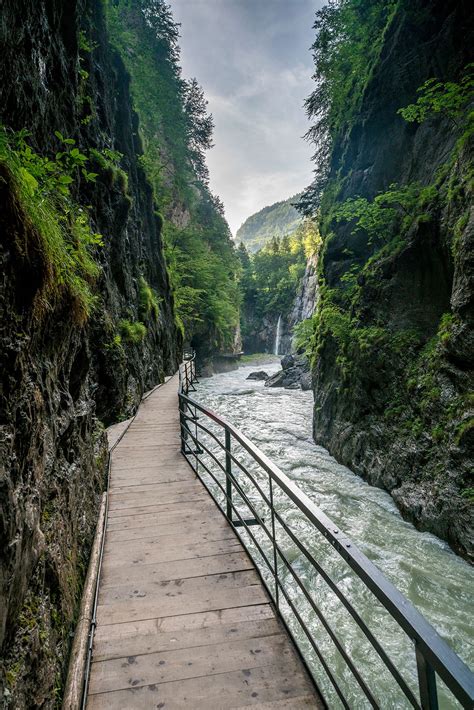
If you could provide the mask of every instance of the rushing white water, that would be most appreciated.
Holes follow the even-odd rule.
[[[281,316],[280,314],[277,323],[275,339],[274,351],[274,355],[279,355],[280,344],[281,336]]]
[[[263,382],[245,380],[249,373],[257,368],[255,364],[201,381],[194,396],[237,426],[286,473],[377,566],[434,626],[439,633],[469,666],[474,666],[474,648],[472,636],[474,569],[452,552],[447,544],[431,534],[418,531],[401,517],[391,497],[382,490],[368,485],[313,442],[311,432],[313,398],[310,392],[265,388]],[[298,536],[349,597],[416,693],[416,672],[413,648],[407,638],[329,545],[309,528],[302,514],[277,497],[276,506],[285,511],[298,531]],[[372,689],[376,689],[376,695],[382,708],[407,708],[409,704],[373,653],[351,618],[294,545],[284,548],[304,582],[314,589],[314,597]],[[347,696],[351,708],[364,709],[369,706],[342,660],[311,611],[305,610],[305,600],[300,599],[301,615],[315,628],[320,648]],[[329,699],[330,708],[340,708],[340,703],[300,629],[294,628],[321,688]],[[459,707],[438,680],[441,695],[440,709]],[[278,370],[280,365],[272,364],[262,366],[269,374]],[[293,579],[287,577],[290,587]]]

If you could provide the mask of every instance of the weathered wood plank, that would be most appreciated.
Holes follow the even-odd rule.
[[[101,590],[99,601],[101,605],[109,604],[118,601],[141,599],[152,599],[158,601],[163,597],[170,598],[190,594],[196,595],[200,594],[207,595],[215,590],[226,588],[236,589],[252,585],[260,585],[260,580],[255,570],[244,570],[242,571],[205,575],[197,577],[177,578],[170,580],[154,581],[145,581],[142,576],[131,584],[108,587]]]
[[[150,619],[165,616],[170,616],[182,614],[184,608],[188,613],[193,613],[230,608],[238,606],[246,606],[267,603],[268,597],[260,584],[239,588],[239,594],[233,589],[213,588],[202,594],[184,594],[180,596],[172,597],[161,596],[156,598],[151,597],[139,598],[132,600],[120,601],[98,606],[97,611],[98,624],[114,624],[145,619]]]
[[[162,526],[155,530],[152,528],[142,528],[141,533],[123,540],[114,540],[111,534],[107,535],[106,549],[113,553],[115,548],[121,556],[125,551],[137,549],[137,547],[148,549],[151,545],[168,546],[172,547],[179,543],[180,537],[185,537],[192,540],[194,536],[199,535],[199,539],[204,542],[229,538],[235,538],[235,534],[230,528],[221,515],[217,520],[209,520],[200,524],[196,524],[192,522],[186,525]]]
[[[163,506],[159,512],[146,513],[138,517],[134,515],[124,515],[109,519],[107,527],[109,531],[116,530],[135,529],[152,525],[161,525],[166,526],[181,522],[184,524],[194,521],[208,520],[211,516],[213,517],[216,513],[209,502],[203,501],[198,504],[192,504],[181,506]]]
[[[141,686],[212,675],[239,670],[256,668],[287,660],[291,663],[293,659],[293,653],[288,640],[282,633],[276,636],[251,639],[246,639],[230,642],[134,656],[94,663],[94,673],[88,690],[91,694]]]
[[[164,581],[179,578],[188,578],[197,577],[208,574],[214,574],[254,568],[247,555],[242,550],[241,546],[236,546],[235,551],[219,554],[151,564],[140,567],[140,579],[148,581]],[[112,569],[104,569],[101,579],[101,589],[110,586],[117,586],[133,583],[137,578],[137,569],[132,566],[125,566]]]
[[[206,502],[206,498],[201,495],[193,495],[189,494],[176,499],[161,503],[156,503],[148,505],[143,505],[127,507],[122,507],[118,506],[114,509],[109,507],[108,516],[110,520],[117,518],[122,518],[126,516],[131,517],[140,518],[141,515],[159,513],[164,509],[176,506],[193,505],[200,505]]]
[[[192,535],[199,535],[211,530],[224,529],[228,526],[223,518],[211,519],[208,517],[198,517],[189,515],[180,519],[165,523],[155,520],[149,521],[147,525],[143,525],[137,528],[113,530],[107,528],[107,536],[108,542],[127,541],[149,537],[157,537],[171,536],[175,539],[180,533]]]
[[[129,553],[126,557],[119,555],[114,556],[106,555],[103,564],[103,569],[112,569],[127,566],[135,567],[135,575],[139,569],[139,565],[176,560],[186,561],[194,558],[200,558],[223,553],[235,552],[242,549],[240,542],[233,537],[226,539],[206,542],[191,543],[182,540],[178,541],[175,546],[164,549],[159,549],[155,546],[151,547],[149,551],[144,551],[140,549],[133,553]],[[182,566],[186,566],[186,562]]]
[[[256,606],[231,608],[227,610],[182,615],[135,622],[129,622],[108,626],[99,626],[95,636],[94,661],[123,657],[124,649],[128,655],[133,655],[207,645],[245,638],[261,637],[281,632],[281,627],[275,618],[270,604]]]
[[[90,695],[87,710],[120,710],[133,708],[137,710],[149,710],[153,708],[188,710],[223,710],[227,708],[255,706],[263,702],[270,703],[285,699],[291,703],[294,697],[297,704],[299,698],[312,694],[308,681],[303,677],[297,664],[286,659],[272,665],[256,668],[247,668],[208,677],[204,676],[160,684],[155,683],[126,690]],[[305,708],[309,705],[287,705],[295,710],[301,707]],[[313,694],[313,708],[323,707],[318,704]]]

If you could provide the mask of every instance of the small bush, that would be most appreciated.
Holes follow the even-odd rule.
[[[120,333],[122,338],[125,342],[137,344],[142,342],[146,336],[147,332],[147,328],[143,323],[139,322],[132,322],[128,320],[122,320],[119,324]]]

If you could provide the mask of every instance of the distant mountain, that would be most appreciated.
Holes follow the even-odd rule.
[[[292,233],[297,227],[302,219],[301,215],[292,205],[301,196],[298,194],[283,201],[277,202],[264,208],[251,216],[244,222],[237,232],[236,237],[236,243],[242,241],[250,252],[256,252],[270,239],[275,236],[281,237]]]

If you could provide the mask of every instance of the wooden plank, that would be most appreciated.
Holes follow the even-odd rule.
[[[111,501],[134,500],[142,501],[146,492],[146,500],[158,501],[164,496],[186,494],[191,491],[202,493],[204,497],[208,495],[200,481],[196,479],[183,482],[167,483],[165,489],[160,488],[158,483],[140,485],[139,489],[127,490],[111,488],[110,497]]]
[[[206,503],[206,498],[201,495],[193,495],[185,495],[177,499],[169,500],[165,502],[147,505],[131,506],[132,507],[118,505],[114,508],[109,507],[108,516],[109,521],[115,518],[132,517],[138,518],[143,515],[149,514],[160,513],[163,509],[193,504],[197,506]],[[208,495],[207,501],[211,500]]]
[[[159,491],[153,492],[147,495],[130,493],[116,495],[112,494],[109,506],[109,510],[116,511],[132,508],[145,507],[149,508],[153,505],[159,505],[184,502],[185,501],[198,501],[205,500],[207,495],[202,489],[195,488],[190,490],[174,491]],[[143,500],[147,501],[146,506]]]
[[[149,710],[153,708],[180,710],[223,710],[227,708],[255,706],[263,702],[272,703],[284,699],[291,701],[311,694],[311,689],[308,682],[299,671],[298,663],[287,659],[270,665],[257,668],[248,668],[214,675],[210,678],[203,676],[160,684],[155,683],[131,689],[99,694],[89,695],[88,710],[120,710],[133,708],[137,710]],[[313,695],[312,708],[322,708]],[[308,707],[308,705],[290,705],[290,708]]]
[[[174,535],[157,535],[139,540],[129,540],[122,542],[109,542],[105,541],[105,553],[111,561],[120,558],[121,564],[136,564],[169,560],[182,559],[182,548],[189,550],[192,546],[200,556],[200,547],[204,547],[209,544],[229,541],[232,547],[236,542],[234,531],[224,525],[207,531],[200,534],[200,542],[191,544],[186,540],[194,538],[178,538]]]
[[[212,682],[204,676],[157,685],[156,683],[135,688],[91,695],[87,706],[88,710],[120,710],[134,708],[134,710],[149,710],[153,708],[180,710],[220,710],[233,707],[245,708],[249,707],[256,708],[264,702],[269,708],[278,707],[277,702],[289,701],[287,707],[296,709],[303,708],[323,708],[314,696],[314,692],[302,678],[297,663],[276,663],[262,668],[246,669],[212,676]],[[306,699],[312,696],[314,702],[308,706]]]
[[[295,696],[287,699],[266,701],[262,702],[254,703],[248,705],[238,706],[243,710],[247,708],[252,708],[252,710],[274,710],[272,709],[281,710],[302,710],[306,708],[314,708],[316,707],[314,694],[305,693],[307,694]]]
[[[123,657],[124,651],[129,655],[134,655],[208,645],[246,638],[261,637],[281,633],[281,627],[275,618],[271,607],[266,605],[233,608],[228,610],[216,611],[124,623],[98,628],[95,639],[94,652],[94,661]]]
[[[98,624],[114,624],[145,619],[149,619],[182,614],[184,609],[189,613],[196,613],[206,611],[261,604],[267,602],[269,598],[261,585],[252,585],[239,588],[237,595],[235,589],[223,589],[215,587],[204,594],[182,594],[181,596],[169,597],[164,596],[121,601],[98,606],[97,611]]]
[[[290,664],[294,657],[288,640],[282,633],[277,636],[241,640],[208,646],[202,646],[101,661],[94,663],[94,671],[89,688],[90,694],[106,692],[156,683],[167,683],[173,681],[212,675],[239,670],[256,668],[287,660]]]
[[[199,535],[206,532],[214,530],[228,529],[228,525],[224,519],[220,516],[216,519],[207,517],[194,517],[190,515],[170,523],[157,522],[155,517],[154,523],[150,521],[148,525],[131,529],[107,530],[107,542],[128,541],[150,537],[165,537],[170,536],[176,539],[181,533],[187,535]]]
[[[213,555],[197,557],[145,565],[140,567],[140,579],[152,580],[157,582],[179,578],[190,578],[210,574],[223,573],[254,568],[247,555],[242,550],[241,546],[236,546],[235,551]],[[134,582],[137,578],[137,568],[129,566],[124,566],[113,569],[105,568],[101,579],[101,589],[110,586],[126,585]]]
[[[198,522],[203,520],[207,520],[217,512],[213,508],[213,503],[205,501],[200,502],[202,503],[192,505],[178,506],[177,511],[175,506],[171,506],[168,511],[164,505],[164,509],[157,512],[143,514],[139,517],[132,515],[119,516],[109,519],[107,529],[111,531],[116,530],[136,529],[153,525],[161,525],[166,526],[181,522],[184,524],[194,521]]]
[[[186,567],[189,559],[206,557],[210,555],[217,555],[221,553],[226,553],[238,551],[242,549],[240,542],[233,537],[226,539],[201,543],[191,543],[180,540],[176,546],[164,549],[158,549],[154,545],[150,550],[145,552],[141,549],[132,554],[127,555],[126,560],[120,554],[120,550],[117,556],[106,555],[103,564],[105,570],[119,568],[125,566],[135,568],[135,575],[139,566],[159,562],[167,562],[173,560],[180,560],[183,562],[182,567]]]
[[[111,532],[106,535],[106,549],[113,551],[117,547],[121,554],[128,549],[136,549],[138,545],[148,549],[150,545],[176,546],[182,538],[191,540],[197,538],[204,542],[235,537],[235,533],[229,526],[223,517],[219,515],[219,519],[213,519],[198,523],[179,524],[160,526],[156,529],[148,527],[142,528],[134,535],[126,531],[123,539],[115,540]]]
[[[129,488],[142,485],[175,483],[195,480],[195,477],[190,475],[190,472],[185,469],[182,471],[176,468],[168,471],[159,470],[148,473],[142,473],[132,478],[128,474],[124,476],[113,475],[113,490],[120,490],[124,488]]]
[[[177,578],[171,580],[151,581],[144,579],[142,575],[132,583],[110,587],[101,590],[99,602],[102,605],[127,600],[141,599],[145,598],[158,600],[163,597],[173,597],[188,594],[208,594],[214,590],[225,588],[231,588],[236,589],[256,584],[260,585],[260,580],[255,570],[244,570],[242,571],[211,574],[197,577]]]

